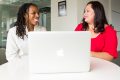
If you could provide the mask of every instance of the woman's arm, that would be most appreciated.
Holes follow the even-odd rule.
[[[113,58],[113,56],[106,52],[91,52],[91,56],[94,57],[100,58],[106,60],[111,61]]]
[[[8,33],[6,47],[6,59],[9,61],[16,57],[18,50],[17,44],[16,43],[16,39],[15,41],[16,37],[16,34],[14,28],[11,28]]]
[[[91,55],[94,57],[96,57],[111,61],[113,59],[117,58],[118,57],[117,48],[118,43],[116,31],[110,26],[109,26],[107,27],[106,28],[106,29],[104,33],[104,38],[105,36],[104,42],[104,46],[103,50],[100,51],[102,52],[97,52],[95,51],[91,52]]]

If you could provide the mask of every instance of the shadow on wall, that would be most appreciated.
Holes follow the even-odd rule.
[[[7,62],[5,54],[5,48],[0,48],[0,65],[6,63]]]

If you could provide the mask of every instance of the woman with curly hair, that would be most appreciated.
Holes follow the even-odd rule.
[[[7,38],[6,51],[6,57],[8,61],[9,61],[17,57],[18,58],[23,57],[21,56],[26,55],[28,54],[27,49],[28,32],[33,31],[36,29],[36,25],[38,25],[39,19],[39,10],[37,6],[38,5],[36,5],[32,3],[24,3],[19,9],[17,16],[17,21],[15,23],[14,27],[9,30]]]

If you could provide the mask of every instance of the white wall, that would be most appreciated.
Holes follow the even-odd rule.
[[[120,52],[120,0],[111,0],[111,5],[112,11],[111,9],[112,15],[112,23],[116,30],[117,30],[118,42],[118,49]]]
[[[65,1],[63,0],[51,0],[51,30],[54,31],[73,31],[77,25],[77,24],[81,22],[83,16],[83,12],[86,5],[88,1],[92,1],[90,0],[66,0],[67,4],[67,16],[59,17],[58,14],[58,2],[61,1]],[[98,0],[104,5],[107,16],[109,22],[111,22],[111,15],[110,13],[111,9],[109,4],[110,0]]]
[[[112,10],[114,10],[120,12],[120,0],[111,0],[112,6]]]
[[[68,31],[72,30],[72,32],[77,24],[77,0],[67,0],[67,16],[59,17],[58,14],[58,2],[60,1],[64,1],[62,0],[51,0],[51,30],[54,31]]]

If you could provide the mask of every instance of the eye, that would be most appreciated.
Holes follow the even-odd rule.
[[[89,10],[86,10],[86,12],[89,12]]]
[[[37,14],[39,15],[39,12],[31,12],[33,13],[29,13],[34,15]]]
[[[35,13],[36,15],[36,12],[32,12],[34,13],[30,13],[34,15]]]

